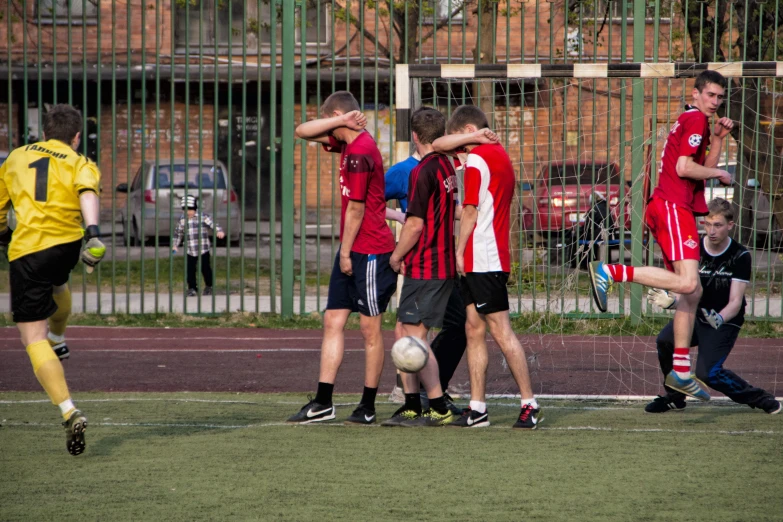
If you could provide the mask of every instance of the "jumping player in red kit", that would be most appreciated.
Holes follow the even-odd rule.
[[[726,79],[716,71],[704,71],[696,79],[692,93],[693,102],[677,120],[671,129],[663,151],[658,184],[648,204],[645,219],[650,231],[661,249],[666,270],[655,267],[637,267],[593,261],[589,267],[592,294],[598,308],[604,313],[607,309],[607,294],[614,282],[633,282],[678,293],[681,297],[673,319],[674,340],[673,369],[665,378],[665,384],[670,388],[706,402],[710,397],[691,376],[689,349],[695,318],[702,293],[699,275],[700,248],[695,216],[708,215],[708,210],[704,194],[705,180],[717,178],[722,184],[729,185],[733,182],[731,174],[716,168],[724,140],[734,126],[729,118],[719,118],[711,134],[708,119],[715,114],[724,99]]]

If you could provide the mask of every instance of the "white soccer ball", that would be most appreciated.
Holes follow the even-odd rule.
[[[427,347],[420,339],[411,336],[407,336],[401,338],[394,343],[391,353],[392,359],[396,368],[403,372],[412,373],[416,373],[423,369],[427,362],[429,355],[429,351]]]

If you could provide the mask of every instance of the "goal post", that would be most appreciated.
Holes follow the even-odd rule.
[[[411,154],[411,137],[410,118],[412,111],[421,105],[420,96],[423,79],[435,82],[468,82],[485,81],[500,82],[549,79],[574,80],[673,80],[694,78],[704,71],[710,70],[719,72],[727,78],[771,78],[783,76],[783,62],[721,62],[699,63],[692,62],[634,63],[478,64],[397,64],[395,71],[395,112],[396,126],[394,154],[394,162],[400,162]],[[651,151],[656,140],[655,124],[651,122],[651,136],[639,135],[647,132],[646,126],[637,123],[639,113],[648,118],[643,105],[641,111],[634,110],[633,125],[629,123],[620,140],[622,147],[631,146],[631,156],[628,164],[636,167],[640,172],[629,170],[633,180],[642,175],[645,170],[649,170],[647,163],[657,161],[658,157],[650,158],[649,150],[646,154],[644,148],[649,144]],[[645,183],[630,183],[630,207],[633,213],[629,239],[631,263],[637,266],[645,264],[643,220],[642,210],[645,203]],[[641,315],[643,295],[640,288],[631,295],[630,308],[633,315]],[[620,313],[624,313],[624,299],[621,298]],[[493,104],[498,100],[493,94]],[[564,119],[567,108],[563,107]]]

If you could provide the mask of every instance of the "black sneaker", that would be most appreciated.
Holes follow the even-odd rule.
[[[64,360],[69,358],[70,354],[69,349],[66,343],[62,342],[54,345],[51,347],[60,360]]]
[[[374,424],[376,420],[376,413],[374,409],[371,409],[360,403],[357,408],[353,412],[344,422],[344,424],[351,425],[365,425]]]
[[[766,396],[761,402],[759,407],[764,410],[768,414],[777,414],[781,412],[781,403],[772,396]]]
[[[198,294],[197,290],[192,288],[190,289],[188,289],[187,296],[190,297],[197,296]]]
[[[481,413],[472,409],[468,409],[457,419],[448,426],[468,428],[473,428],[486,427],[490,426],[490,422],[488,418],[488,412]]]
[[[448,393],[444,393],[444,399],[446,403],[447,408],[456,416],[460,416],[468,410],[468,409],[459,408],[458,406],[454,404],[453,400]]]
[[[382,422],[380,426],[389,427],[397,427],[402,426],[402,423],[417,418],[420,414],[415,411],[415,410],[408,408],[404,405],[403,405],[388,419]]]
[[[440,413],[430,408],[414,419],[407,420],[400,423],[400,426],[407,427],[436,427],[445,426],[453,422],[458,418],[449,410],[444,413]]]
[[[211,286],[206,286],[203,291],[202,295],[204,296],[208,296],[212,295],[213,291]]]
[[[664,396],[659,396],[645,406],[645,412],[650,413],[664,413],[671,410],[678,411],[685,409],[686,403],[683,397],[673,397],[668,394]]]
[[[536,429],[538,425],[543,419],[540,408],[536,409],[531,405],[524,405],[521,409],[518,419],[512,428],[521,429]]]
[[[312,398],[298,413],[288,418],[287,422],[297,424],[307,424],[335,419],[335,409],[332,404],[324,405],[316,402]]]
[[[66,445],[68,452],[72,455],[77,456],[84,452],[85,448],[85,439],[84,435],[87,425],[87,420],[83,413],[79,410],[74,410],[66,421],[62,423],[66,433]]]

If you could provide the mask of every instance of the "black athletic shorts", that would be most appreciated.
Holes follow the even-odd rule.
[[[57,306],[53,298],[53,287],[67,283],[71,271],[79,261],[82,240],[59,245],[15,259],[10,264],[11,307],[14,323],[33,322],[47,319],[57,311]]]
[[[509,305],[507,287],[509,273],[503,272],[488,272],[484,273],[468,273],[460,279],[460,288],[462,297],[466,307],[471,304],[475,305],[476,311],[482,314],[486,314],[509,310]]]
[[[347,309],[370,317],[379,315],[385,311],[396,289],[397,275],[390,266],[389,261],[391,256],[391,252],[383,254],[363,254],[351,252],[350,256],[352,263],[352,275],[348,276],[340,270],[340,254],[338,249],[329,283],[327,303],[326,309]]]
[[[401,292],[400,302],[397,314],[397,321],[406,324],[416,324],[421,323],[428,328],[442,328],[446,309],[455,283],[454,279],[436,280],[413,279],[405,276]]]

